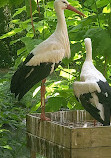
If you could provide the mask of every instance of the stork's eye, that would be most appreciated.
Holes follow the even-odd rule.
[[[61,1],[65,4],[68,4],[64,1]]]

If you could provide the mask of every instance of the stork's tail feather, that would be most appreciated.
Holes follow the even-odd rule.
[[[26,80],[27,74],[29,74],[31,67],[29,67],[25,65],[33,56],[34,56],[31,52],[27,57],[25,61],[19,65],[18,69],[14,74],[12,77],[10,88],[11,92],[15,94],[15,96],[16,98],[18,94],[19,96],[18,95],[18,100],[20,100],[23,96],[20,97],[19,93],[20,94],[23,90],[23,86],[26,81],[25,78]]]
[[[29,90],[29,86],[31,85],[27,85],[26,87],[26,81],[27,83],[26,78],[27,75],[30,71],[30,67],[26,67],[25,65],[22,65],[15,73],[12,78],[10,88],[11,92],[15,94],[15,96],[16,98],[18,94],[18,100],[20,100],[25,94],[22,95],[20,94],[24,92],[24,88],[28,90]],[[25,88],[24,86],[25,84]]]

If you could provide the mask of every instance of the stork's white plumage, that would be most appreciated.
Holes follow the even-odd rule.
[[[13,76],[11,82],[11,92],[14,93],[15,93],[15,97],[18,96],[19,101],[35,84],[42,80],[43,80],[41,88],[42,94],[41,92],[41,96],[42,108],[43,108],[41,118],[43,119],[41,120],[46,120],[45,115],[44,109],[45,103],[45,88],[44,83],[45,85],[45,79],[48,75],[54,71],[54,70],[62,60],[63,58],[68,57],[69,59],[70,55],[70,47],[68,35],[67,30],[67,26],[65,21],[64,10],[67,9],[71,10],[83,16],[85,15],[83,14],[70,5],[69,4],[67,1],[68,0],[55,0],[54,4],[56,13],[57,13],[57,19],[58,21],[57,26],[55,31],[50,37],[33,49],[21,66],[18,69]]]
[[[74,81],[74,93],[76,97],[81,103],[83,106],[93,117],[104,125],[110,125],[111,107],[111,88],[108,83],[104,76],[103,77],[102,73],[97,70],[93,64],[92,59],[92,51],[91,40],[90,38],[86,38],[85,40],[86,52],[86,59],[82,67],[81,73],[80,76],[80,82],[76,81],[75,83]]]

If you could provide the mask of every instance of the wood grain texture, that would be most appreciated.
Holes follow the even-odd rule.
[[[27,132],[28,146],[30,148],[33,152],[33,150],[41,155],[43,155],[48,158],[71,158],[71,149],[66,148],[62,146],[58,145],[54,143],[41,138],[30,134],[28,133]]]
[[[95,148],[88,148],[78,149],[74,149],[70,150],[72,151],[71,154],[71,158],[110,158],[111,156],[111,147],[97,147]]]
[[[97,127],[93,128],[81,128],[73,129],[71,133],[72,141],[71,149],[72,148],[79,148],[94,147],[102,147],[111,146],[111,127]]]

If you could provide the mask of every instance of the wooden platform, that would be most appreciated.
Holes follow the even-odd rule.
[[[27,115],[27,144],[31,151],[31,158],[36,158],[36,152],[40,153],[40,154],[45,156],[48,158],[101,158],[111,158],[111,127],[105,127],[101,126],[95,127],[91,126],[87,127],[85,126],[90,122],[92,122],[93,118],[87,112],[82,110],[83,111],[67,111],[63,112],[47,113],[47,116],[51,118],[51,122],[44,122],[40,121],[39,114],[31,114]]]

